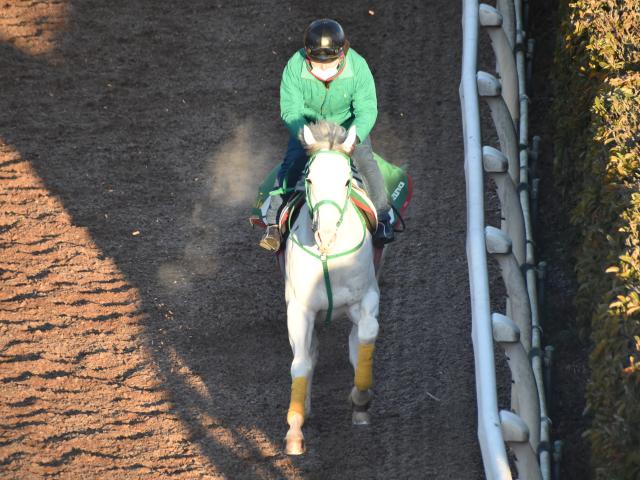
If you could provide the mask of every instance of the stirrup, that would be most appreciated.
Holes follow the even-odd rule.
[[[277,252],[280,248],[281,240],[281,236],[278,225],[275,224],[267,226],[265,233],[260,241],[259,246],[269,251]]]
[[[381,246],[385,244],[393,242],[395,239],[395,233],[391,221],[391,216],[387,213],[379,215],[379,221],[376,229],[372,236],[373,242],[376,246]]]

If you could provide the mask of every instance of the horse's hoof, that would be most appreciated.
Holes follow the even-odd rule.
[[[288,455],[300,455],[304,454],[305,450],[305,442],[303,436],[293,436],[285,438],[285,453]]]
[[[369,412],[365,411],[353,411],[352,416],[352,421],[353,425],[370,425],[371,422],[371,418]]]
[[[371,421],[370,415],[368,411],[371,405],[372,398],[372,394],[371,390],[363,391],[358,390],[355,386],[353,388],[350,395],[352,410],[352,425],[370,425]]]

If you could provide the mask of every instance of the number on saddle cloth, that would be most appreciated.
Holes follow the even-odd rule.
[[[385,160],[381,156],[374,152],[373,155],[381,171],[384,180],[388,198],[391,206],[402,215],[403,215],[407,208],[412,196],[412,183],[411,179],[404,169]]]

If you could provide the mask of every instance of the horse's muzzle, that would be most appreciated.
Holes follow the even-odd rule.
[[[320,230],[316,230],[314,234],[314,238],[317,245],[321,254],[328,254],[336,240],[336,232],[330,233],[329,235],[326,231],[323,236]]]

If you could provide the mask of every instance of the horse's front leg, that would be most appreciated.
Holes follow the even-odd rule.
[[[317,353],[317,341],[314,337],[314,324],[315,314],[294,300],[287,305],[287,318],[289,338],[293,354],[293,361],[291,367],[291,375],[292,379],[290,403],[287,418],[289,429],[285,438],[285,453],[291,455],[299,455],[305,452],[305,444],[302,429],[305,419],[309,412],[310,404],[310,390],[313,371]]]
[[[353,409],[352,419],[353,425],[368,425],[370,421],[369,409],[373,394],[371,390],[373,386],[373,358],[375,343],[379,329],[378,319],[379,305],[379,294],[377,290],[371,290],[364,297],[360,303],[353,306],[349,309],[349,315],[354,324],[349,339],[350,360],[354,369],[354,384],[350,397]]]

